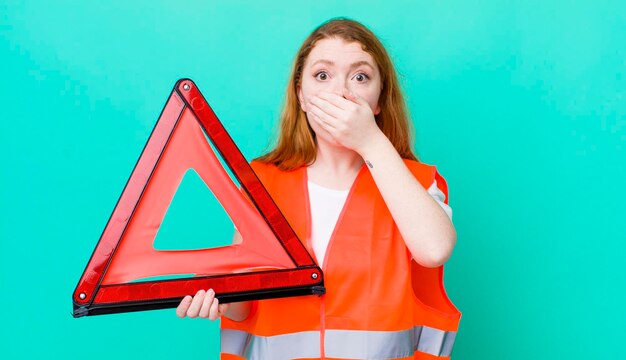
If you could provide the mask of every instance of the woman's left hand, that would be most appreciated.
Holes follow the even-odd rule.
[[[343,93],[343,97],[333,93],[323,91],[314,96],[310,97],[307,105],[308,115],[333,137],[338,143],[361,154],[366,147],[374,142],[378,136],[382,134],[376,123],[374,115],[370,106],[367,101],[361,98],[344,88]]]

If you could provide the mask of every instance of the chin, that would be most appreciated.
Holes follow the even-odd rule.
[[[326,138],[328,137],[316,135],[318,142],[322,142],[326,145],[336,147],[343,147],[342,145],[335,140],[331,138]]]

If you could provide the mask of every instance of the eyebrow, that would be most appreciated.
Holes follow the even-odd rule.
[[[357,67],[363,65],[369,66],[373,71],[374,67],[367,61],[363,60],[352,63],[350,66],[350,70]],[[332,61],[324,59],[320,59],[315,62],[311,65],[311,67],[319,63],[324,63],[334,67],[335,63]]]

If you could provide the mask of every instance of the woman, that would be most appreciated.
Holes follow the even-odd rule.
[[[222,358],[286,359],[299,358],[414,358],[421,359],[448,358],[461,315],[447,298],[442,284],[442,265],[449,257],[457,239],[446,197],[447,185],[434,166],[419,163],[411,149],[409,122],[393,65],[383,46],[372,32],[356,21],[340,18],[328,21],[313,31],[298,51],[288,86],[278,142],[274,150],[252,162],[253,168],[325,274],[326,294],[220,305],[211,289],[183,298],[177,310],[178,317],[222,318]],[[234,242],[242,242],[240,235],[236,232]]]

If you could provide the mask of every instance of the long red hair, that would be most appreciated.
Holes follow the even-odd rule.
[[[363,50],[369,53],[373,58],[378,66],[381,75],[382,87],[379,102],[381,110],[379,114],[375,116],[378,126],[391,142],[401,157],[407,159],[418,160],[412,148],[412,133],[404,99],[400,89],[396,73],[390,58],[384,47],[375,35],[361,23],[347,18],[335,18],[324,23],[314,30],[303,43],[296,55],[287,87],[284,106],[280,118],[278,140],[274,149],[255,160],[265,163],[273,164],[283,170],[291,170],[313,163],[316,157],[316,143],[315,134],[307,122],[306,115],[300,107],[297,95],[297,90],[301,83],[303,68],[308,55],[319,40],[330,38],[339,38],[347,42],[357,42],[361,44]]]

